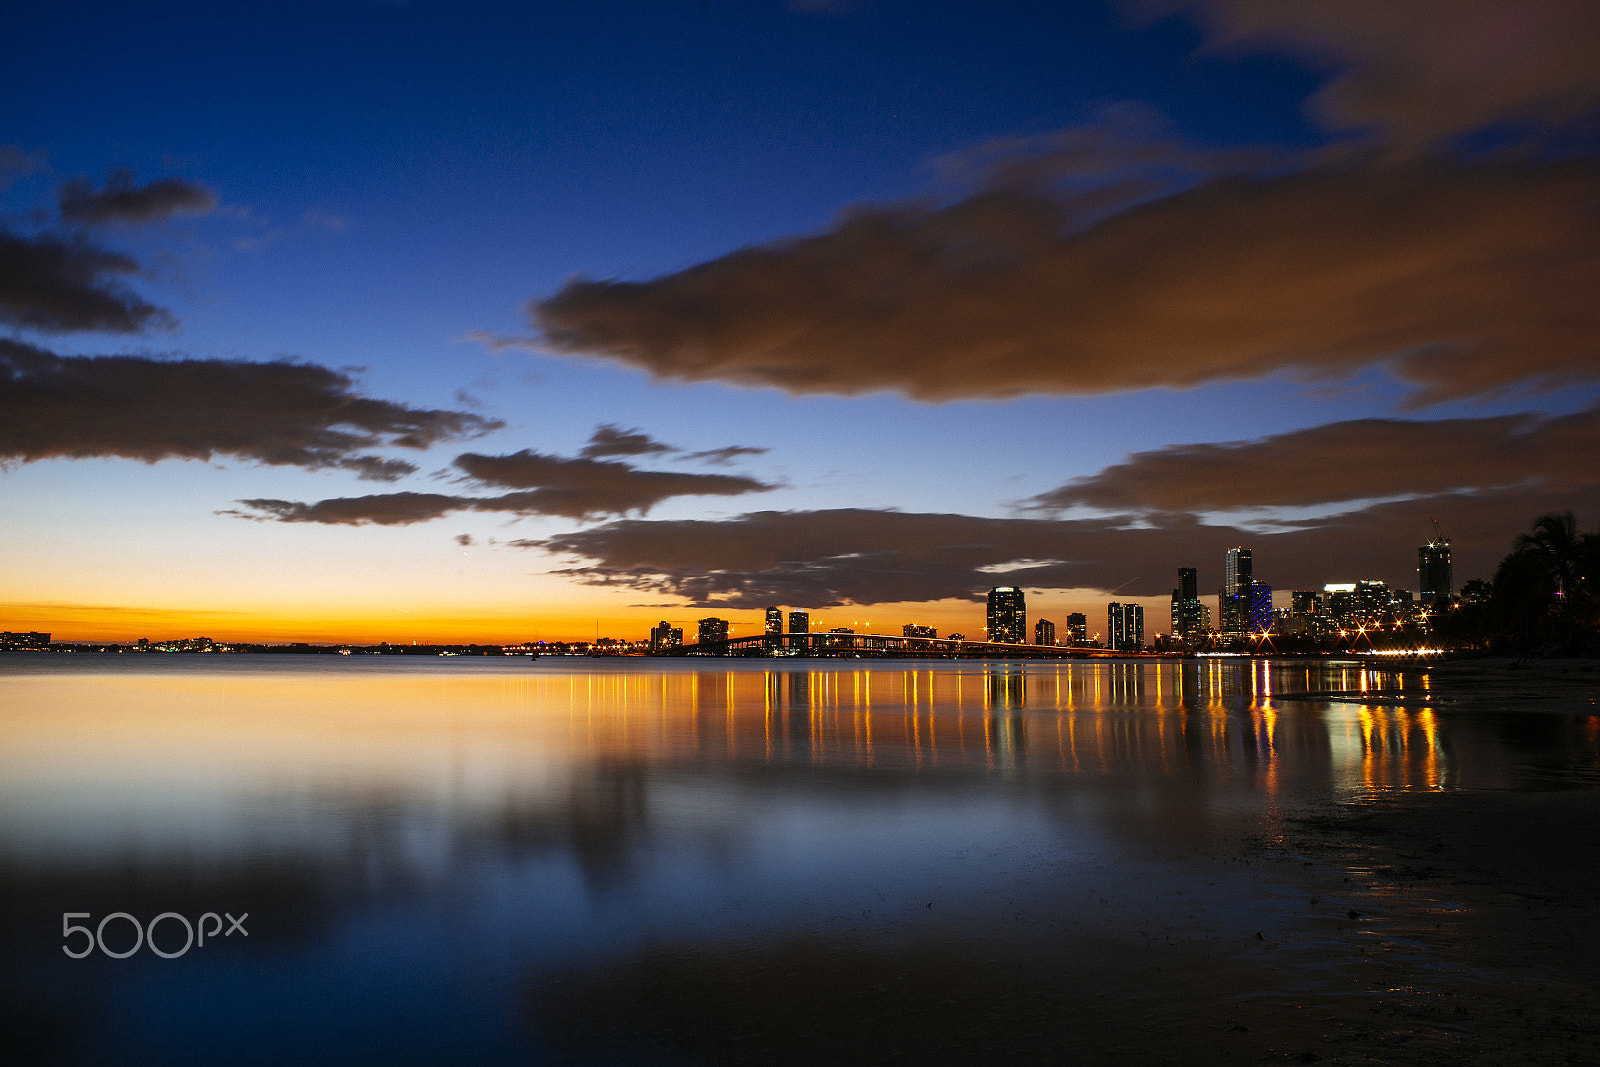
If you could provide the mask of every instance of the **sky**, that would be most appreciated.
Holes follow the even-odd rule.
[[[1586,0],[907,2],[881,0],[675,0],[538,4],[365,0],[250,5],[62,3],[0,8],[0,629],[52,631],[57,640],[507,641],[642,637],[653,622],[729,618],[734,635],[758,632],[765,605],[811,609],[815,625],[897,633],[906,622],[979,636],[989,586],[1022,585],[1032,619],[1082,611],[1102,631],[1108,599],[1144,603],[1149,633],[1162,631],[1178,567],[1197,566],[1202,592],[1220,585],[1224,550],[1245,544],[1277,593],[1372,577],[1416,590],[1416,550],[1439,526],[1453,541],[1456,584],[1491,572],[1537,515],[1570,510],[1592,529],[1600,511],[1600,9]]]

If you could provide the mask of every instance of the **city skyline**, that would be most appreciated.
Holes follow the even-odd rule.
[[[1595,20],[1579,5],[1539,4],[1513,26],[1478,4],[1437,19],[1411,11],[1203,0],[1013,5],[777,0],[743,4],[357,4],[286,7],[274,18],[159,0],[136,8],[13,4],[0,23],[0,366],[0,628],[92,641],[187,633],[318,642],[575,640],[757,614],[769,603],[809,612],[811,632],[919,625],[982,634],[987,589],[1021,589],[1033,620],[1105,619],[1107,603],[1138,604],[1151,631],[1167,629],[1175,570],[1189,566],[1209,611],[1229,546],[1253,546],[1259,588],[1235,585],[1237,632],[1324,584],[1375,581],[1417,591],[1418,546],[1449,539],[1455,583],[1488,576],[1530,516],[1574,510],[1586,526],[1600,514],[1599,196]]]
[[[1226,642],[1276,635],[1329,634],[1346,626],[1411,624],[1427,631],[1427,613],[1449,606],[1454,597],[1450,543],[1435,527],[1436,537],[1418,548],[1417,598],[1407,589],[1392,589],[1380,580],[1325,584],[1321,590],[1287,590],[1288,607],[1272,608],[1272,584],[1253,578],[1253,551],[1240,545],[1224,551],[1224,582],[1217,592],[1218,619],[1226,618],[1238,594],[1229,594],[1229,574],[1235,589],[1248,588],[1254,596],[1247,627],[1211,626],[1209,609],[1198,597],[1197,568],[1180,566],[1171,596],[1170,630],[1146,632],[1142,604],[1109,602],[1105,633],[1090,633],[1083,613],[1068,613],[1060,641],[1054,620],[1036,618],[1032,646],[1099,648],[1135,652],[1155,647],[1166,650],[1204,647],[1214,641]],[[994,587],[988,591],[985,642],[1028,646],[1026,592],[1015,587]],[[684,627],[661,619],[642,640],[595,634],[595,640],[557,641],[552,644],[587,648],[611,646],[660,653],[685,647]],[[759,628],[771,649],[798,649],[783,636],[812,634],[811,612],[767,605]],[[732,639],[746,639],[741,623],[713,616],[694,619],[695,644],[714,646]],[[130,642],[129,646],[160,648],[164,651],[215,651],[217,643],[208,637]],[[51,645],[51,633],[0,632],[0,648],[39,649]],[[816,633],[892,637],[892,628],[856,622],[866,630],[840,626]],[[940,640],[937,628],[918,623],[903,623],[900,636],[911,641]],[[547,642],[525,639],[505,646],[531,650]],[[942,639],[965,641],[965,634],[953,631]]]

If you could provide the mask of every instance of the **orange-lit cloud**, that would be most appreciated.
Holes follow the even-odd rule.
[[[1148,11],[1192,10],[1216,46],[1288,51],[1337,68],[1329,83],[1312,101],[1313,114],[1332,127],[1371,127],[1385,142],[1417,148],[1498,123],[1554,127],[1592,112],[1600,101],[1600,7],[1589,0],[1411,0],[1401,3],[1331,0],[1309,3],[1278,0],[1135,0],[1127,6]]]
[[[885,390],[928,401],[1030,394],[1082,395],[1293,374],[1337,377],[1378,365],[1414,386],[1414,404],[1600,378],[1600,176],[1591,165],[1458,164],[1432,158],[1394,165],[1367,161],[1264,176],[1214,175],[1082,226],[1084,193],[991,188],[944,207],[913,204],[857,210],[823,233],[740,250],[650,282],[576,279],[530,309],[551,350],[635,365],[662,379],[776,387],[792,393],[854,395]]]
[[[1592,487],[1580,493],[1514,489],[1470,495],[1447,494],[1370,507],[1312,521],[1241,528],[1176,517],[1134,525],[1122,520],[1055,520],[916,513],[863,509],[753,513],[726,520],[625,520],[549,538],[511,543],[574,558],[574,565],[557,572],[584,583],[683,596],[703,607],[753,608],[772,603],[812,607],[975,598],[996,583],[1048,589],[1091,588],[1133,596],[1157,596],[1170,590],[1176,567],[1199,566],[1203,584],[1221,580],[1219,560],[1227,546],[1254,545],[1258,576],[1280,588],[1318,588],[1326,582],[1378,577],[1402,589],[1413,585],[1416,546],[1431,535],[1430,517],[1438,517],[1454,540],[1458,577],[1485,576],[1535,515],[1577,506],[1592,514],[1600,509],[1600,492]]]
[[[1429,421],[1367,419],[1338,422],[1248,441],[1181,445],[1137,453],[1121,463],[1033,498],[1031,505],[1046,509],[1085,506],[1119,512],[1215,512],[1242,508],[1303,507],[1360,500],[1537,485],[1552,490],[1600,485],[1600,405],[1557,418],[1528,414]]]

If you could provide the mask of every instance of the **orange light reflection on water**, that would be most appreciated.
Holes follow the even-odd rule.
[[[124,786],[203,794],[275,789],[293,781],[315,789],[367,781],[398,792],[487,795],[530,782],[560,782],[571,764],[617,759],[659,761],[684,759],[900,766],[916,769],[1136,774],[1170,778],[1191,771],[1249,779],[1270,793],[1285,787],[1285,772],[1331,774],[1362,790],[1444,788],[1454,783],[1440,722],[1433,709],[1287,701],[1282,694],[1334,686],[1368,692],[1398,685],[1364,669],[1313,670],[1261,662],[1236,665],[1210,660],[1198,663],[1068,662],[1049,665],[974,667],[752,669],[590,670],[554,665],[479,672],[336,672],[6,676],[0,771],[8,789],[113,791]]]

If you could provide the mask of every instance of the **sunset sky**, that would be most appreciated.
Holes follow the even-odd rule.
[[[910,0],[672,0],[535,4],[358,0],[243,6],[61,2],[0,10],[0,630],[50,630],[58,640],[157,638],[476,641],[643,636],[650,624],[719,615],[752,634],[767,603],[813,609],[814,624],[897,633],[907,621],[982,634],[982,593],[997,583],[1027,588],[1030,620],[1083,610],[1103,630],[1107,599],[1144,598],[1149,632],[1162,631],[1177,567],[1198,566],[1202,593],[1216,590],[1226,547],[1251,546],[1257,575],[1281,591],[1373,577],[1416,590],[1416,552],[1437,519],[1454,544],[1456,582],[1484,576],[1537,514],[1573,509],[1586,530],[1600,521],[1600,12],[1592,0],[914,2]]]

